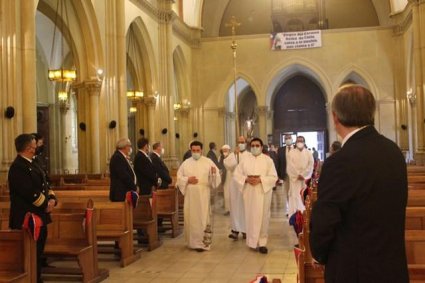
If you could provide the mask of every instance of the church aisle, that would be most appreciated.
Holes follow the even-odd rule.
[[[230,221],[229,216],[223,216],[222,209],[216,209],[214,223],[213,245],[210,251],[200,253],[186,248],[183,234],[174,239],[166,235],[162,235],[163,245],[159,248],[151,252],[143,252],[141,259],[125,268],[120,268],[117,262],[100,262],[100,267],[110,268],[110,277],[104,281],[110,283],[119,282],[133,283],[153,282],[169,283],[178,282],[219,282],[246,283],[255,278],[256,274],[266,274],[269,279],[280,278],[284,282],[296,282],[297,271],[293,251],[293,246],[297,241],[293,229],[288,225],[288,221],[284,213],[284,202],[282,189],[278,187],[277,191],[273,192],[272,209],[272,216],[269,233],[269,253],[264,255],[249,249],[242,238],[235,242],[227,237],[230,230]],[[222,203],[222,199],[218,199],[217,206]]]

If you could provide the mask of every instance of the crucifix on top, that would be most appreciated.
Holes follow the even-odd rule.
[[[235,52],[237,45],[235,41],[236,29],[236,28],[240,26],[241,24],[242,23],[238,22],[235,16],[232,16],[229,22],[224,25],[227,27],[231,27],[232,29],[232,43],[231,47]]]

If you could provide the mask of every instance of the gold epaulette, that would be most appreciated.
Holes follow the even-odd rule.
[[[45,197],[43,193],[40,193],[39,197],[33,202],[33,205],[37,207],[38,207],[42,206],[46,198]]]

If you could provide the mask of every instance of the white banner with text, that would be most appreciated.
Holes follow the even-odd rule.
[[[294,32],[289,32],[277,33],[271,34],[271,50],[283,50],[298,49],[313,48],[317,48],[322,46],[321,34],[321,30],[308,30],[310,31]]]

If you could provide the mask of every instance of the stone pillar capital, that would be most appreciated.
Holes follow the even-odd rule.
[[[151,95],[150,95],[144,98],[144,104],[148,106],[148,107],[152,107],[156,105],[157,100],[155,96]]]
[[[86,81],[75,83],[72,86],[72,88],[78,91],[83,90],[87,91],[90,95],[95,95],[99,96],[100,94],[102,83],[102,81],[98,80],[86,80]]]
[[[262,115],[266,115],[267,114],[269,110],[268,106],[259,106],[257,107],[258,111],[258,114]]]

